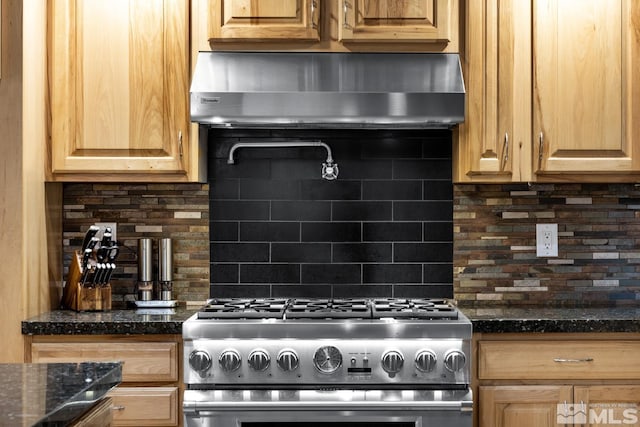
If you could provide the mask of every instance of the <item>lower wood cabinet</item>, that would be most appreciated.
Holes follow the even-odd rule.
[[[474,339],[475,358],[474,362],[477,427],[517,427],[606,426],[615,425],[640,427],[640,334],[581,334],[479,334]]]
[[[102,427],[113,426],[112,404],[113,405],[111,398],[107,397],[97,403],[79,419],[73,422],[69,427]]]
[[[478,397],[480,407],[479,426],[508,427],[546,427],[557,426],[556,414],[558,402],[572,402],[572,387],[551,385],[545,386],[514,386],[504,385],[502,386],[480,386]]]
[[[42,363],[97,361],[124,361],[122,384],[110,393],[112,422],[112,426],[179,426],[181,418],[181,347],[181,335],[141,335],[137,336],[99,335],[93,336],[37,335],[27,337],[27,362]]]
[[[179,387],[131,387],[121,386],[109,394],[113,401],[113,415],[114,425],[130,426],[169,425],[177,425],[178,421],[178,415]]]

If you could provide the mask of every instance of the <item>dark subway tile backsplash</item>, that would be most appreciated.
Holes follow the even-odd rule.
[[[331,221],[331,203],[327,201],[272,201],[271,206],[271,219],[276,221],[280,220],[315,221]]]
[[[355,222],[301,222],[302,242],[359,242],[363,241],[362,236],[362,227],[361,223]]]
[[[211,130],[209,134],[210,233],[211,243],[211,297],[453,297],[453,186],[451,180],[451,132],[444,130],[379,131],[363,130]],[[339,178],[333,181],[321,180],[321,169],[327,154],[323,147],[297,148],[243,148],[236,150],[233,165],[227,164],[228,153],[234,142],[285,141],[322,141],[330,146],[334,160],[339,166]]]
[[[296,222],[240,222],[240,241],[257,241],[290,242],[300,242],[300,224]]]
[[[334,201],[332,207],[332,219],[336,221],[385,221],[392,220],[392,202],[362,201]]]

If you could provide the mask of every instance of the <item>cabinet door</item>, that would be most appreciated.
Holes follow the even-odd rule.
[[[533,136],[534,148],[534,169],[539,174],[559,172],[620,172],[638,170],[638,149],[633,145],[638,143],[638,87],[640,75],[640,65],[638,58],[640,43],[637,27],[639,2],[632,0],[533,0],[534,114]]]
[[[319,40],[319,34],[318,25],[320,0],[211,0],[209,7],[209,38],[213,41],[233,41],[250,40],[254,41],[293,40]]]
[[[452,21],[455,8],[453,4],[454,0],[341,0],[339,14],[339,41],[359,41],[376,42],[395,41],[436,42],[448,43],[452,37]]]
[[[114,412],[113,415],[114,425],[121,426],[173,426],[178,424],[178,401],[179,389],[176,387],[125,387],[119,386],[110,392],[109,395],[113,401]]]
[[[456,153],[455,176],[457,181],[488,181],[497,182],[526,181],[531,179],[531,152],[530,148],[531,110],[531,93],[526,90],[530,85],[531,42],[530,33],[531,9],[523,6],[522,0],[483,0],[466,2],[466,47],[463,62],[467,92],[467,109],[464,123],[460,125]]]
[[[574,386],[574,408],[576,404],[580,408],[584,408],[587,418],[587,423],[582,425],[590,427],[611,425],[640,426],[640,386],[636,385],[601,385],[597,386]]]
[[[572,386],[567,386],[545,385],[546,386],[483,386],[479,387],[478,405],[479,409],[479,426],[496,427],[558,427],[558,405],[572,402]]]
[[[50,64],[50,89],[52,120],[52,174],[63,173],[104,173],[117,175],[124,173],[171,173],[184,174],[187,168],[188,104],[188,1],[184,0],[90,0],[54,0],[51,4],[50,33],[51,47]]]

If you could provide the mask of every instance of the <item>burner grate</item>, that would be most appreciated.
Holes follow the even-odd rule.
[[[458,311],[452,304],[445,300],[437,299],[407,299],[390,298],[386,299],[372,299],[372,315],[374,319],[387,318],[399,318],[430,319],[450,319],[454,320],[458,318]]]
[[[396,298],[358,299],[354,298],[334,299],[318,299],[240,298],[214,299],[208,300],[206,305],[198,312],[197,318],[203,319],[373,319],[389,318],[430,320],[435,319],[458,319],[458,311],[450,302],[444,299],[408,299]]]
[[[208,300],[206,305],[198,312],[198,319],[212,319],[265,318],[282,318],[288,300],[284,299],[265,298],[263,299],[244,299],[231,298],[227,299],[214,299]]]
[[[285,317],[288,319],[316,319],[320,318],[331,319],[358,318],[371,318],[371,310],[367,300],[363,299],[294,299],[287,307],[285,311]]]

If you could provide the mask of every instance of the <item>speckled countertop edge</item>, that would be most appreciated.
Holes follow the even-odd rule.
[[[474,333],[520,333],[524,332],[541,333],[575,333],[598,332],[620,333],[625,332],[640,332],[640,307],[604,308],[558,308],[536,307],[512,307],[508,308],[461,308],[462,312],[472,321]]]
[[[22,334],[29,335],[81,335],[136,334],[182,334],[182,323],[197,311],[197,308],[190,308],[179,307],[168,309],[150,309],[113,310],[101,312],[77,312],[69,310],[57,310],[45,313],[22,321]]]

